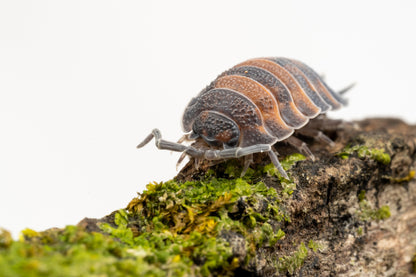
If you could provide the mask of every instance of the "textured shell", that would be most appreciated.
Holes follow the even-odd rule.
[[[327,86],[320,76],[312,69],[301,62],[285,58],[256,58],[241,63],[226,71],[220,75],[196,97],[192,99],[185,110],[182,122],[184,132],[191,132],[195,118],[202,113],[209,111],[219,113],[233,120],[238,126],[241,136],[238,146],[243,147],[258,144],[273,144],[278,141],[282,141],[292,135],[295,130],[304,126],[311,119],[330,110],[338,109],[346,103],[340,96]]]

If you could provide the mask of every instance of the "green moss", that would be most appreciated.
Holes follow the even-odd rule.
[[[22,229],[21,234],[22,238],[20,239],[25,239],[22,237],[31,238],[40,237],[41,235],[40,233],[34,230],[27,228],[23,230]]]
[[[415,253],[412,260],[413,269],[413,273],[416,273],[416,253]]]
[[[307,248],[303,242],[299,245],[297,250],[291,255],[280,257],[276,265],[276,268],[281,272],[287,272],[292,275],[296,270],[300,268],[303,264],[308,255],[308,248],[312,250],[315,254],[318,250],[324,249],[322,245],[312,240],[309,240]]]
[[[365,200],[366,195],[364,194],[366,194],[365,190],[361,190],[358,196],[359,201],[361,201]]]
[[[304,261],[306,258],[308,254],[308,250],[304,243],[302,242],[299,246],[297,251],[295,251],[292,255],[279,258],[279,260],[277,264],[277,268],[282,272],[288,272],[292,274],[303,265]]]
[[[344,159],[346,159],[351,155],[356,154],[359,158],[363,159],[368,158],[372,159],[378,162],[386,165],[390,163],[391,159],[390,155],[386,154],[383,149],[374,148],[370,148],[364,145],[356,145],[354,146],[348,146],[344,148],[342,152],[338,153],[337,155]]]
[[[377,210],[376,211],[374,218],[377,220],[383,220],[389,218],[391,215],[390,211],[389,206],[385,205],[383,206]]]
[[[89,233],[78,227],[68,226],[62,230],[54,229],[40,233],[27,228],[22,232],[22,238],[18,241],[12,241],[9,232],[0,230],[0,276],[211,276],[215,275],[228,276],[239,266],[249,262],[259,247],[272,247],[286,235],[280,228],[282,221],[290,221],[281,205],[282,201],[290,196],[295,187],[289,180],[282,180],[282,189],[269,188],[260,180],[266,176],[264,172],[272,170],[269,165],[256,170],[250,169],[243,178],[235,178],[241,175],[241,169],[231,160],[226,166],[225,173],[219,178],[214,171],[208,172],[202,180],[182,183],[172,180],[165,182],[148,184],[146,189],[130,202],[126,209],[119,210],[114,216],[114,222],[100,224],[102,233]],[[300,248],[293,259],[283,257],[282,266],[290,270],[301,262],[303,248]],[[235,236],[244,240],[238,252],[240,256],[236,256],[227,238]],[[287,169],[300,159],[300,156],[292,156],[282,163]]]
[[[21,241],[15,241],[10,245],[8,249],[0,249],[0,276],[118,276],[128,276],[142,272],[144,276],[165,276],[164,271],[148,263],[141,257],[139,257],[129,252],[129,248],[123,243],[109,236],[104,235],[100,233],[88,233],[75,226],[68,226],[62,230],[54,230],[38,233],[34,231],[25,230],[24,233],[39,234],[35,236],[29,236],[23,235]]]
[[[323,246],[320,244],[316,242],[311,239],[308,243],[308,248],[309,248],[315,252],[315,253],[319,250],[323,249]]]
[[[285,199],[289,198],[296,189],[296,185],[292,180],[288,180],[282,177],[279,172],[273,164],[268,164],[262,169],[263,173],[267,174],[268,176],[277,177],[279,180],[282,187],[281,195],[283,199]],[[305,160],[307,158],[301,154],[296,153],[285,157],[281,162],[283,168],[286,172],[288,170],[299,161]]]
[[[176,238],[166,245],[169,249],[181,247],[184,241],[192,251],[182,252],[182,258],[191,264],[202,257],[211,256],[203,252],[210,251],[213,256],[202,267],[193,271],[203,274],[216,270],[226,274],[238,264],[238,260],[231,259],[232,253],[231,248],[221,236],[230,232],[246,239],[246,261],[250,260],[258,247],[272,246],[285,235],[283,231],[276,227],[276,223],[288,218],[281,210],[279,204],[282,198],[282,194],[260,182],[251,180],[250,176],[257,175],[254,171],[243,178],[231,179],[217,178],[211,172],[209,179],[199,181],[180,183],[173,181],[148,185],[147,190],[131,201],[127,208],[128,212],[128,222],[134,222],[138,232],[138,237],[133,238],[133,245],[138,240],[150,240],[148,231],[152,230],[151,237],[165,236],[167,232]],[[231,176],[240,176],[240,170],[231,161],[224,172]],[[162,245],[152,244],[148,247],[154,252]],[[168,257],[178,253],[168,253]],[[212,244],[206,245],[207,240]],[[113,235],[115,230],[110,230]],[[152,221],[147,220],[152,217]]]
[[[229,178],[237,178],[241,176],[242,170],[243,169],[239,164],[238,160],[237,159],[233,159],[226,162],[226,167],[224,172],[228,177]],[[254,176],[259,174],[252,168],[248,168],[245,173],[243,177],[245,179],[250,179],[254,177]],[[216,176],[215,171],[212,170],[212,169],[208,170],[208,171],[206,176],[209,177]]]
[[[264,173],[270,176],[278,177],[281,181],[286,179],[281,176],[279,172],[274,165],[271,163],[265,166],[255,170],[251,168],[248,168],[245,174],[242,178],[248,180],[246,179],[251,179],[262,176]],[[241,176],[242,169],[237,160],[233,159],[235,160],[230,160],[226,162],[226,167],[224,173],[230,178],[237,178]],[[298,153],[294,153],[285,157],[280,163],[285,171],[289,170],[290,168],[298,162],[307,159],[304,155]],[[206,174],[206,177],[211,177],[216,175],[213,169],[209,169]]]
[[[378,209],[372,208],[368,201],[366,200],[365,196],[365,192],[363,189],[358,196],[359,200],[360,212],[359,210],[358,214],[361,220],[367,221],[372,220],[384,220],[390,217],[391,215],[389,207],[390,206],[384,205]]]
[[[412,180],[413,179],[414,179],[416,171],[414,170],[410,170],[408,174],[404,177],[400,178],[387,177],[387,178],[392,180],[392,181],[397,183],[408,182]]]
[[[306,157],[301,154],[297,153],[287,156],[280,162],[284,170],[286,171],[288,170],[299,161],[301,161],[306,159]],[[282,178],[279,172],[275,166],[272,164],[268,164],[270,165],[266,165],[263,169],[263,172],[269,175],[270,176],[275,176],[281,178]]]
[[[2,228],[0,228],[0,249],[6,249],[10,247],[13,241],[11,234],[6,230]]]

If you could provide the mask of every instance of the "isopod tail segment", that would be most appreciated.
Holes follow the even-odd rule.
[[[161,133],[159,129],[154,129],[136,148],[140,148],[144,146],[148,143],[154,138],[155,140],[156,147],[161,150],[169,150],[177,152],[182,152],[188,155],[197,159],[217,160],[233,158],[238,158],[252,155],[253,153],[267,152],[272,162],[279,172],[283,178],[290,179],[280,163],[277,157],[272,148],[271,144],[259,144],[243,147],[237,147],[226,149],[221,150],[207,149],[198,149],[191,146],[187,146],[176,142],[173,142],[162,139]],[[245,164],[243,172],[247,169],[249,164]]]

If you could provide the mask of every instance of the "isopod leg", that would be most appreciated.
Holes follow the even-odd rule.
[[[328,144],[332,147],[336,146],[335,145],[335,142],[332,140],[322,132],[320,131],[318,131],[314,137],[316,139]]]
[[[267,152],[271,150],[271,146],[268,144],[259,144],[255,145],[241,148],[233,148],[221,150],[205,150],[204,153],[204,157],[207,159],[213,160],[218,159],[237,158],[245,156],[256,153],[265,152]],[[186,151],[187,153],[188,154],[192,156],[192,149],[191,151],[190,149]]]
[[[287,174],[281,165],[275,153],[271,150],[268,153],[271,160],[274,165],[278,170],[281,175],[286,179],[290,179],[289,178]]]
[[[298,133],[305,136],[313,138],[316,140],[320,141],[329,145],[332,147],[335,145],[334,141],[332,140],[321,131],[314,129],[309,128],[305,128],[305,129],[298,130]]]
[[[240,177],[243,177],[247,171],[250,165],[253,161],[253,154],[248,154],[250,155],[245,156],[244,161],[244,166],[242,171]]]
[[[206,150],[204,155],[206,159],[220,159],[233,158],[237,158],[261,152],[267,152],[272,162],[278,170],[279,172],[284,178],[289,179],[288,175],[284,170],[279,161],[276,155],[269,144],[260,144],[241,148],[236,148],[221,150]],[[244,174],[247,169],[249,164],[246,159],[243,171]],[[188,150],[186,152],[191,155]],[[250,161],[250,158],[247,159]]]
[[[290,145],[294,147],[301,152],[306,155],[313,161],[315,161],[315,157],[314,155],[309,148],[306,143],[299,139],[293,136],[291,136],[286,140]]]
[[[183,152],[195,158],[196,161],[201,158],[204,158],[210,160],[217,160],[231,158],[239,158],[245,156],[252,156],[252,154],[262,152],[268,152],[270,158],[272,162],[284,178],[288,179],[288,175],[286,173],[283,169],[276,155],[271,148],[270,144],[261,144],[240,148],[235,148],[220,150],[199,150],[193,147],[184,145],[174,142],[167,141],[162,139],[161,133],[159,129],[154,129],[137,147],[138,149],[142,147],[148,143],[155,137],[155,143],[158,149],[169,150],[179,152]],[[243,170],[244,174],[251,162],[252,158],[248,157],[245,164]],[[182,155],[180,159],[181,162]]]
[[[186,153],[184,152],[183,152],[177,162],[176,166],[176,170],[178,170],[180,165],[185,158],[186,157]]]

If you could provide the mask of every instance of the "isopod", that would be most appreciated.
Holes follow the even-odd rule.
[[[294,131],[302,128],[312,119],[331,110],[338,109],[347,103],[341,96],[349,88],[337,93],[332,90],[313,69],[299,61],[286,58],[268,58],[250,59],[235,66],[221,74],[195,97],[191,99],[184,112],[182,119],[182,127],[185,134],[183,138],[177,142],[163,140],[159,129],[155,129],[136,148],[144,147],[154,136],[157,148],[179,152],[183,152],[181,159],[187,155],[199,159],[215,160],[232,158],[247,157],[243,172],[248,168],[252,154],[262,152],[267,152],[272,162],[284,178],[288,178],[277,157],[272,147],[277,142],[286,140],[313,158],[313,154],[303,142],[293,136]],[[319,131],[315,131],[312,135],[331,142],[333,142]],[[195,143],[188,146],[181,143],[185,140],[199,142],[203,141],[205,146],[201,148],[201,143]]]

